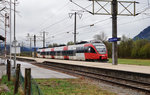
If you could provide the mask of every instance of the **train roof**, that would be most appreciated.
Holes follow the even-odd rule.
[[[100,40],[93,40],[89,41],[82,41],[75,44],[78,45],[89,43],[104,43]],[[64,44],[62,44],[55,47],[52,47],[53,48],[59,47],[68,46]],[[51,47],[44,47],[45,48],[38,48],[41,49],[46,49]],[[74,46],[76,45],[67,45],[69,46]]]

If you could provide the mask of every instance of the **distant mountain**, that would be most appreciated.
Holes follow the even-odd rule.
[[[149,26],[142,31],[136,36],[133,38],[133,40],[144,39],[150,40],[150,26]]]
[[[21,52],[27,52],[32,51],[33,53],[34,49],[34,48],[31,49],[27,47],[21,47]],[[4,44],[0,44],[0,51],[4,50],[5,47]],[[7,50],[9,51],[9,47],[10,49],[9,45],[6,45]],[[38,49],[37,47],[36,50]]]

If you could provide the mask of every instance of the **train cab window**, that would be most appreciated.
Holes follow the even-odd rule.
[[[91,47],[89,47],[88,50],[89,53],[96,53],[95,50]]]

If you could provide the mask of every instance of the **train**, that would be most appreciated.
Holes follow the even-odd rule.
[[[39,48],[37,51],[37,57],[42,58],[60,59],[67,60],[78,60],[95,61],[107,61],[108,59],[108,54],[107,49],[105,45],[102,41],[97,40],[93,40],[88,42],[86,41],[78,43],[75,45],[63,46],[51,48]]]

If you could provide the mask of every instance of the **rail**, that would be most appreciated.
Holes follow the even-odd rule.
[[[141,91],[147,94],[148,93],[150,95],[150,74],[137,73],[133,72],[125,71],[116,70],[100,68],[92,67],[83,66],[68,64],[53,63],[49,62],[44,62],[46,63],[31,63],[38,66],[42,66],[43,67],[52,69],[64,72],[76,75],[83,76],[85,77],[94,79],[103,81],[111,83],[122,86],[134,89],[140,91]]]

